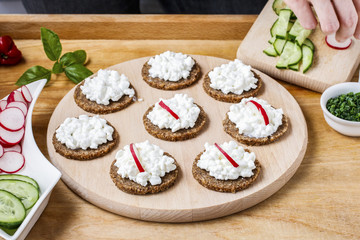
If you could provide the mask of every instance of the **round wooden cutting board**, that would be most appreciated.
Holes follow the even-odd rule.
[[[223,131],[222,121],[231,104],[218,101],[212,98],[205,93],[202,87],[203,78],[191,87],[175,91],[164,91],[150,87],[142,80],[141,73],[142,65],[150,58],[146,57],[108,67],[128,76],[129,80],[136,90],[138,99],[143,99],[132,104],[127,108],[119,112],[101,116],[106,119],[116,128],[120,135],[120,142],[114,150],[102,158],[86,161],[80,161],[67,159],[55,152],[52,142],[52,137],[56,128],[68,117],[76,117],[82,114],[94,115],[86,112],[77,106],[73,98],[74,88],[61,100],[53,113],[48,126],[47,137],[47,147],[52,162],[62,173],[62,179],[74,192],[95,205],[111,212],[137,219],[164,222],[187,222],[211,219],[231,214],[250,207],[266,199],[282,187],[293,175],[299,166],[304,156],[306,150],[308,137],[306,123],[302,112],[298,104],[289,92],[274,80],[261,72],[254,70],[263,78],[264,85],[258,96],[266,100],[276,108],[282,108],[290,120],[289,131],[278,141],[268,145],[248,148],[255,153],[262,166],[262,170],[258,179],[248,189],[235,193],[222,193],[209,190],[203,187],[193,178],[191,170],[193,160],[204,148],[204,143],[222,143],[233,139]],[[173,187],[162,193],[140,196],[127,194],[118,189],[112,181],[109,174],[110,166],[115,157],[116,152],[127,144],[145,141],[145,139],[157,145],[170,154],[176,159],[181,168],[179,179]],[[157,139],[148,134],[143,126],[142,117],[146,110],[160,98],[170,98],[176,93],[186,93],[195,99],[196,103],[202,106],[208,116],[209,123],[199,136],[193,139],[177,142],[169,142]],[[229,60],[206,56],[194,55],[202,70],[203,76],[213,68],[229,61]]]

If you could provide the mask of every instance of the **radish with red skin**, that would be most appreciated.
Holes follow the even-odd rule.
[[[263,108],[262,105],[257,102],[253,100],[249,100],[249,101],[245,103],[251,103],[255,105],[255,106],[262,115],[266,126],[267,125],[269,124],[269,120],[268,116],[266,112]]]
[[[4,128],[9,131],[17,131],[24,127],[25,123],[25,116],[23,112],[18,108],[7,108],[1,112],[0,115],[0,126]]]
[[[8,144],[4,142],[1,138],[0,136],[0,145],[1,145],[6,148],[10,147],[14,146],[9,144]]]
[[[1,111],[0,112],[6,109],[8,102],[7,104],[7,100],[1,100],[0,103],[0,107]]]
[[[4,152],[14,151],[17,152],[22,153],[22,148],[20,144],[16,144],[16,145],[9,147],[4,147]]]
[[[8,151],[10,152],[5,152],[1,158],[0,159],[0,171],[6,173],[10,174],[15,173],[22,169],[25,163],[25,157],[20,153],[13,151]]]
[[[0,138],[3,143],[4,141],[4,143],[6,147],[10,147],[15,145],[19,143],[22,139],[24,135],[25,131],[25,127],[24,127],[17,131],[9,131],[0,126]]]
[[[8,97],[7,99],[7,103],[13,102],[16,101],[25,102],[23,103],[27,104],[27,102],[23,97],[21,92],[17,90],[16,90],[12,92],[11,92]]]
[[[32,96],[28,88],[24,85],[21,88],[21,92],[23,97],[27,103],[30,103],[32,100]]]
[[[169,107],[161,100],[159,103],[160,107],[161,107],[167,111],[177,120],[179,119],[178,115],[169,108],[171,107]]]
[[[344,50],[350,47],[351,43],[352,43],[352,39],[350,39],[350,38],[343,42],[338,42],[335,37],[336,34],[334,33],[335,34],[328,35],[325,37],[325,41],[328,46],[337,50]]]
[[[5,151],[3,146],[0,144],[0,159],[2,157]]]
[[[23,113],[25,117],[27,114],[27,105],[23,102],[19,102],[16,101],[8,103],[6,108],[14,108],[12,107],[19,108]]]

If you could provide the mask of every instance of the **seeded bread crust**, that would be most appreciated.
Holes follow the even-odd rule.
[[[195,60],[194,59],[195,63],[191,71],[190,70],[190,75],[185,79],[183,78],[176,82],[166,81],[157,77],[153,78],[149,76],[149,69],[152,67],[146,62],[143,66],[142,71],[142,75],[143,79],[146,83],[152,87],[159,89],[166,90],[176,90],[185,88],[191,85],[197,81],[200,78],[201,72],[200,66],[197,64]]]
[[[74,92],[74,99],[77,105],[84,110],[91,113],[98,114],[107,114],[119,111],[125,108],[130,105],[133,101],[133,97],[129,97],[128,95],[124,95],[117,101],[111,101],[111,99],[109,105],[98,104],[94,101],[87,99],[85,95],[81,92],[80,86],[83,86],[85,82],[83,81],[82,83],[77,86]],[[136,91],[134,96],[135,97],[136,95]],[[131,85],[129,86],[133,88]]]
[[[253,174],[251,177],[240,177],[235,180],[219,180],[212,176],[205,170],[198,167],[197,164],[201,156],[205,152],[203,151],[196,157],[193,163],[192,168],[192,173],[194,178],[203,186],[211,190],[222,192],[228,192],[235,193],[239,191],[247,188],[256,180],[260,173],[261,166],[258,160],[255,160],[255,164],[256,168],[252,170]],[[249,152],[248,150],[245,151]]]
[[[56,136],[56,132],[54,133],[52,141],[55,149],[58,153],[66,158],[70,159],[79,160],[89,160],[101,157],[105,155],[111,151],[118,143],[120,138],[118,133],[114,127],[108,122],[106,123],[115,129],[112,136],[113,140],[105,143],[101,145],[96,149],[85,149],[87,150],[79,149],[75,149],[75,150],[67,148],[66,145],[57,140]]]
[[[249,137],[239,133],[238,128],[237,128],[235,123],[233,123],[229,118],[227,113],[226,116],[225,120],[223,120],[223,125],[225,132],[229,134],[231,136],[236,140],[244,144],[254,146],[258,146],[268,144],[277,141],[280,137],[284,135],[288,129],[289,126],[289,122],[287,117],[283,114],[282,121],[282,125],[279,126],[276,132],[269,136],[268,137],[258,138]]]
[[[157,185],[153,185],[149,184],[145,186],[143,186],[127,178],[123,178],[117,173],[118,169],[115,165],[116,160],[114,160],[111,165],[110,170],[110,176],[115,185],[121,190],[127,193],[137,195],[151,194],[160,192],[164,191],[168,189],[174,185],[178,177],[180,168],[176,161],[173,163],[176,165],[176,169],[170,172],[165,174],[161,179],[162,180],[161,184]],[[170,154],[165,152],[164,155],[174,158]]]
[[[153,136],[160,139],[170,141],[181,141],[193,138],[197,136],[205,126],[207,121],[207,116],[204,110],[200,106],[196,104],[200,109],[200,112],[197,120],[193,128],[185,129],[181,129],[175,132],[172,132],[171,129],[161,129],[157,126],[152,123],[147,117],[148,113],[151,112],[154,107],[154,105],[149,108],[145,113],[143,117],[143,121],[146,131]]]
[[[245,91],[241,94],[240,95],[232,93],[225,94],[220,90],[215,89],[211,87],[210,88],[211,81],[209,76],[209,72],[205,75],[203,83],[203,88],[206,93],[210,96],[219,101],[225,102],[236,103],[240,102],[243,98],[253,97],[257,95],[263,84],[261,77],[254,72],[252,71],[256,79],[257,78],[258,79],[257,86],[255,89],[250,89],[249,91]]]

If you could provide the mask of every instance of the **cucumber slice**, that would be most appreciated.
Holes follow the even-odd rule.
[[[314,52],[315,46],[312,41],[308,38],[304,40],[306,41],[303,42],[303,45],[305,45],[311,48],[311,50],[313,50]]]
[[[278,55],[281,55],[282,52],[286,42],[286,40],[282,39],[276,39],[273,45],[275,50]]]
[[[33,185],[39,190],[40,190],[38,183],[33,179],[27,176],[16,174],[3,174],[5,175],[0,175],[0,180],[5,179],[12,179],[21,180],[29,183]]]
[[[282,9],[281,11],[280,9],[279,17],[276,25],[276,29],[275,35],[277,38],[286,39],[287,35],[287,31],[290,18],[292,11],[288,9]]]
[[[290,30],[294,24],[293,22],[289,22],[288,25],[287,31],[291,31]]]
[[[313,56],[314,54],[312,49],[306,45],[304,45],[302,46],[303,64],[303,73],[307,72],[310,68],[312,66],[313,60]]]
[[[21,224],[25,218],[26,214],[24,206],[22,202],[16,196],[9,192],[4,190],[0,190],[0,226],[8,229],[12,229],[16,228],[21,225]]]
[[[289,36],[291,39],[295,39],[296,42],[301,46],[307,37],[311,34],[311,30],[305,29],[301,26],[299,21],[297,19],[292,27],[289,32]]]
[[[273,45],[270,46],[266,49],[262,51],[267,55],[272,57],[276,57],[277,56],[277,52],[275,50]]]
[[[301,49],[299,45],[293,42],[289,41],[287,41],[284,48],[279,60],[277,63],[276,67],[281,69],[286,68],[291,65],[295,65],[301,61],[302,57],[302,53]]]
[[[29,209],[30,208],[35,204],[39,197],[39,193],[38,189],[31,184],[27,182],[19,180],[15,180],[14,179],[10,180],[0,180],[0,189],[3,190],[7,191],[13,194],[18,198],[19,198],[24,205],[25,209]]]
[[[299,71],[300,66],[300,62],[298,62],[298,63],[294,65],[290,65],[289,68],[290,69],[295,71]]]
[[[275,42],[276,38],[274,35],[269,41],[268,39],[268,43],[273,44]]]
[[[274,0],[273,5],[272,3],[272,8],[277,15],[279,15],[280,11],[281,10],[286,8],[288,6],[282,1],[284,0]]]

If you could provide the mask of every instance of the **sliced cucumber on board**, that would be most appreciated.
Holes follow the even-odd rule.
[[[300,62],[294,65],[290,65],[289,68],[290,69],[295,71],[299,71],[300,67]]]
[[[301,49],[299,45],[290,41],[287,41],[284,48],[279,60],[277,63],[276,67],[282,69],[288,68],[288,66],[295,65],[297,64],[301,61],[302,57],[302,53]]]
[[[288,9],[282,9],[281,11],[280,9],[279,17],[277,22],[276,27],[273,31],[275,37],[276,36],[277,38],[286,39],[287,37],[287,31],[290,18],[292,11]]]
[[[304,40],[306,41],[303,42],[303,45],[305,45],[311,48],[312,51],[316,50],[315,49],[315,47],[312,41],[308,38]]]
[[[303,66],[303,73],[307,72],[310,68],[312,66],[313,60],[313,56],[314,54],[312,49],[306,45],[302,45],[302,52],[303,58],[302,56]]]
[[[294,24],[290,30],[289,32],[289,36],[291,39],[295,39],[296,42],[301,46],[307,37],[311,34],[311,30],[305,29],[301,26],[299,21],[297,19]]]
[[[277,50],[275,50],[273,45],[270,45],[267,49],[263,50],[264,53],[269,56],[274,57],[278,56],[277,52],[275,51]]]
[[[279,15],[280,11],[281,10],[287,8],[287,5],[282,1],[284,0],[274,0],[273,5],[272,3],[272,8],[277,15]]]
[[[9,229],[13,229],[18,227],[22,222],[25,218],[26,214],[26,211],[24,206],[22,202],[13,194],[9,192],[4,190],[0,190],[0,226]]]
[[[19,180],[8,180],[2,179],[4,180],[0,180],[0,190],[4,190],[9,192],[13,194],[18,198],[19,198],[24,205],[25,209],[29,209],[35,204],[39,197],[39,193],[38,189],[31,184],[27,182]]]
[[[273,44],[275,50],[277,54],[277,55],[281,55],[282,52],[286,42],[286,40],[282,39],[276,39],[274,43]]]

